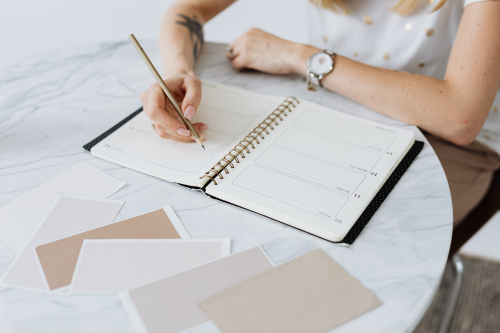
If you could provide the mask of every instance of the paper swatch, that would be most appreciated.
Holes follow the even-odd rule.
[[[91,230],[88,229],[81,233],[77,234],[74,233],[69,237],[38,246],[35,249],[36,254],[50,290],[56,289],[70,285],[84,239],[178,239],[182,238],[186,239],[190,238],[186,231],[169,205],[161,209],[125,220]]]
[[[317,249],[309,252],[298,258],[247,280],[199,303],[204,311],[224,333],[272,333],[276,332],[299,333],[305,332],[312,333],[323,333],[382,304],[373,293],[372,293],[321,250]]]
[[[71,287],[71,293],[114,293],[127,290],[185,270],[230,254],[230,239],[208,240],[85,240],[79,256]]]
[[[203,323],[209,320],[197,305],[201,300],[273,267],[272,263],[260,247],[255,247],[217,260],[137,288],[119,294],[122,303],[137,332],[142,333],[174,333]]]
[[[20,251],[33,234],[43,217],[47,214],[57,198],[62,193],[66,193],[81,196],[104,199],[115,192],[125,184],[117,180],[96,168],[86,163],[80,163],[29,192],[0,208],[0,240],[16,251]]]
[[[38,290],[47,290],[42,274],[39,268],[33,247],[52,241],[91,229],[112,223],[123,203],[119,201],[101,199],[97,200],[80,198],[66,195],[62,195],[56,201],[54,206],[39,226],[37,230],[31,239],[20,253],[6,273],[2,281],[2,283],[12,286]]]

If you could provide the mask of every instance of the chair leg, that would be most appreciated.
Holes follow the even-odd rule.
[[[439,333],[449,333],[450,331],[452,321],[461,292],[463,283],[463,279],[464,269],[462,259],[459,254],[454,254],[450,261],[454,272],[454,275],[452,281],[446,296],[445,305],[443,316],[440,324]]]

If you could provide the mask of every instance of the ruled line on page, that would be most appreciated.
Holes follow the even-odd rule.
[[[233,185],[246,189],[253,192],[276,200],[309,212],[327,219],[334,219],[337,214],[348,200],[346,196],[337,193],[304,181],[255,165],[250,165],[233,181]]]
[[[325,162],[276,146],[271,146],[258,157],[254,163],[258,164],[316,185],[346,194],[352,194],[365,178],[364,175],[339,167],[330,163]]]
[[[377,129],[347,121],[334,116],[310,109],[307,109],[294,121],[294,125],[315,132],[319,132],[332,138],[364,148],[372,149],[381,152],[386,151],[397,136],[395,133],[385,131],[381,129]]]
[[[219,153],[225,148],[234,140],[235,136],[225,134],[216,132],[209,129],[203,132],[206,138],[204,141],[206,152],[213,153]],[[158,142],[169,141],[170,144],[178,146],[179,148],[192,149],[199,152],[200,148],[196,142],[190,143],[183,143],[165,139],[160,138],[157,134],[152,128],[150,122],[148,121],[138,128],[137,127],[136,132],[143,134],[148,135],[153,139],[157,140]]]
[[[203,96],[199,108],[207,106],[221,110],[245,115],[258,116],[268,109],[272,104],[272,98],[253,93],[249,91],[235,90],[230,87],[222,85],[212,82],[202,81]]]
[[[207,163],[211,161],[214,155],[196,151],[194,150],[181,148],[171,140],[157,139],[147,136],[134,133],[129,135],[121,141],[112,147],[112,149],[119,152],[136,158],[145,161],[159,165],[168,168],[189,173],[195,173],[200,171]]]
[[[366,173],[370,171],[381,158],[381,154],[368,151],[348,144],[311,133],[295,127],[290,127],[276,139],[275,144],[279,145],[304,154],[350,169],[360,171]]]
[[[201,122],[209,125],[210,129],[224,133],[232,134],[234,135],[241,134],[255,119],[254,117],[248,116],[243,115],[231,112],[223,111],[212,107],[202,106],[197,111],[193,118],[192,123]]]

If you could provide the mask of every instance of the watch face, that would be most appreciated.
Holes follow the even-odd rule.
[[[330,55],[327,54],[323,52],[321,52],[314,54],[309,60],[309,70],[315,74],[319,75],[323,75],[329,73],[332,69],[333,61]]]

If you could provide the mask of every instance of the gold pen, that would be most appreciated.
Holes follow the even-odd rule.
[[[162,79],[146,54],[133,34],[128,37],[140,55],[155,78],[177,112],[179,116],[196,141],[205,149],[205,148],[201,139],[197,132],[194,128],[189,120],[185,118],[178,104],[166,85]]]

